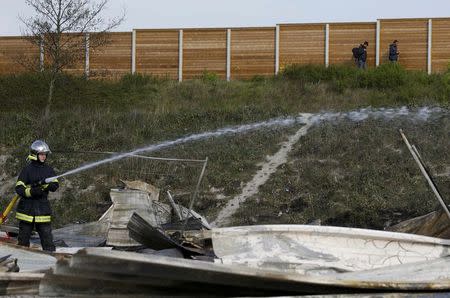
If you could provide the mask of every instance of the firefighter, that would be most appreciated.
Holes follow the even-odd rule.
[[[47,155],[51,153],[49,146],[43,140],[37,140],[30,146],[30,153],[27,159],[28,164],[23,168],[18,178],[15,189],[17,193],[21,198],[16,210],[16,217],[19,221],[19,226],[18,245],[29,247],[31,234],[34,228],[38,233],[41,241],[42,249],[46,251],[55,251],[53,240],[51,225],[51,208],[48,199],[48,193],[56,191],[59,186],[57,178],[47,184],[44,179],[56,176],[53,168],[46,164]]]

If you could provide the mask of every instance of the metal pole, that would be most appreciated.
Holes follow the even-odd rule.
[[[91,34],[87,33],[85,35],[85,76],[88,77],[89,77],[90,71],[90,35]]]
[[[275,38],[275,75],[277,75],[279,71],[279,64],[280,46],[280,25],[276,25]]]
[[[136,70],[136,31],[137,30],[133,29],[132,34],[132,41],[131,58],[131,73],[134,74],[135,74]]]
[[[227,36],[226,47],[227,51],[226,60],[226,80],[229,81],[231,80],[231,29],[227,29]]]
[[[40,71],[43,72],[44,70],[44,39],[42,35],[41,34],[40,43]]]
[[[183,78],[183,30],[179,30],[179,61],[178,78],[179,82],[182,82]]]
[[[377,68],[380,64],[380,45],[381,39],[380,41],[381,33],[381,24],[380,20],[377,20],[376,27],[376,63]]]
[[[188,214],[183,225],[183,227],[181,231],[181,235],[183,235],[185,229],[189,218],[192,213],[191,211],[193,207],[195,199],[196,199],[199,189],[201,182],[205,172],[208,160],[208,157],[206,157],[201,173],[199,177],[197,185],[192,198],[190,202],[189,207]]]
[[[174,200],[169,190],[167,192],[169,200],[170,203],[173,209],[180,221],[183,219],[181,214],[179,208],[177,208]]]
[[[328,67],[329,65],[329,24],[326,24],[325,29],[325,66]]]
[[[431,74],[432,70],[432,19],[429,19],[428,22],[428,40],[427,59],[427,70],[428,74]]]
[[[448,217],[450,220],[450,213],[447,206],[443,200],[433,181],[432,180],[427,171],[422,163],[411,145],[401,129],[400,128],[400,133],[403,139],[414,159],[418,165],[422,173],[423,174],[434,193],[438,200]]]

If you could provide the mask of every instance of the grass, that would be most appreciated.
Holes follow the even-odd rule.
[[[192,134],[306,112],[347,111],[363,107],[436,106],[449,109],[450,77],[448,73],[429,76],[423,73],[407,71],[396,65],[384,65],[366,72],[347,67],[290,66],[277,77],[227,82],[208,72],[198,79],[180,83],[165,79],[139,75],[128,75],[117,81],[86,80],[80,77],[64,76],[59,79],[49,123],[42,123],[41,119],[47,96],[46,74],[28,74],[0,77],[1,126],[0,131],[1,153],[11,155],[2,172],[6,179],[14,179],[24,162],[28,145],[36,138],[45,138],[56,153],[50,158],[59,174],[90,161],[100,159],[105,156],[72,153],[82,151],[103,151],[122,152]],[[410,161],[398,139],[397,128],[406,126],[426,154],[435,173],[443,173],[448,165],[448,120],[425,124],[396,122],[330,123],[314,127],[300,142],[289,159],[236,217],[234,223],[245,224],[277,222],[304,223],[317,218],[328,224],[381,228],[386,222],[424,213],[436,206],[414,165]],[[298,127],[274,128],[184,144],[151,154],[166,157],[210,159],[196,209],[213,219],[227,199],[216,199],[217,191],[228,198],[240,192],[242,185],[251,179],[267,155],[273,154]],[[108,188],[117,185],[119,179],[137,172],[163,190],[175,189],[179,200],[186,204],[190,198],[186,193],[190,191],[201,168],[145,162],[141,164],[126,161],[68,177],[63,183],[68,187],[61,190],[61,198],[53,202],[57,227],[72,222],[94,220],[108,206]],[[439,176],[444,193],[448,193],[449,176]],[[417,203],[426,197],[426,204]],[[14,190],[2,195],[10,196]]]

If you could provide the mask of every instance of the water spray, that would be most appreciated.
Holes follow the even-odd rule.
[[[432,108],[427,107],[421,108],[415,111],[412,111],[406,107],[394,108],[383,108],[375,109],[370,107],[348,112],[326,112],[314,114],[301,114],[295,117],[278,118],[256,123],[232,127],[226,127],[213,131],[190,135],[173,140],[150,145],[139,149],[121,154],[76,168],[60,175],[44,179],[47,184],[59,178],[74,174],[83,171],[108,163],[112,162],[141,153],[148,152],[152,152],[177,145],[200,140],[227,135],[245,133],[254,130],[273,127],[285,127],[297,124],[303,124],[310,123],[314,125],[324,122],[336,122],[346,120],[356,122],[360,122],[369,118],[385,120],[390,120],[400,117],[408,117],[408,119],[415,121],[428,121],[434,114],[448,113],[448,111],[438,107]]]
[[[60,175],[44,179],[47,184],[59,178],[74,174],[83,171],[108,163],[141,153],[147,152],[152,152],[177,145],[209,138],[234,134],[244,133],[250,131],[277,126],[282,127],[291,126],[295,124],[305,124],[311,116],[311,114],[302,114],[297,117],[279,118],[257,123],[243,125],[235,127],[228,127],[219,129],[215,131],[190,135],[175,140],[162,142],[121,154],[102,160],[76,168]]]

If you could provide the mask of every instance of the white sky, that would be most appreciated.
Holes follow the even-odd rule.
[[[105,12],[106,17],[120,15],[122,10],[126,9],[126,19],[116,31],[130,31],[134,28],[181,28],[214,27],[273,26],[279,23],[339,22],[368,21],[374,21],[379,18],[450,17],[450,0],[224,0],[220,1],[210,0],[109,0],[108,8]],[[23,0],[0,0],[0,35],[20,35],[22,25],[18,19],[19,15],[24,17],[33,15],[33,10],[28,7]]]

